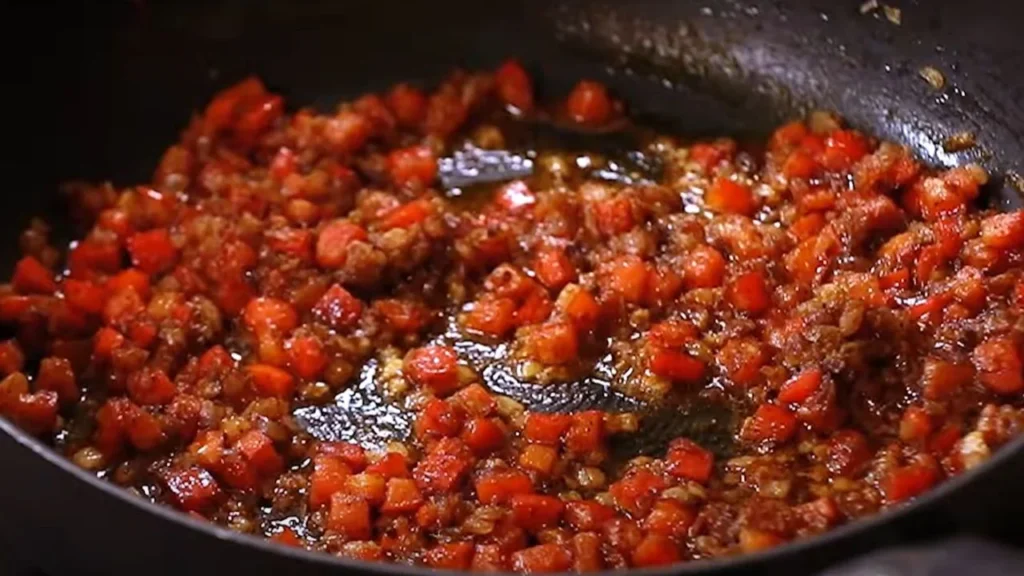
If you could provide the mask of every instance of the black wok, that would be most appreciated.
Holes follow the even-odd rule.
[[[9,149],[4,153],[5,192],[0,199],[6,225],[0,231],[0,261],[9,268],[16,258],[17,235],[32,215],[44,215],[62,229],[58,182],[71,178],[113,179],[122,183],[148,179],[162,149],[213,92],[252,72],[294,102],[324,105],[404,79],[435,80],[452,67],[486,68],[514,54],[543,80],[543,92],[558,95],[580,76],[603,79],[638,111],[665,119],[675,129],[690,133],[760,133],[812,106],[837,110],[857,127],[906,144],[935,166],[980,161],[996,176],[987,200],[1004,207],[1020,207],[1024,167],[1024,52],[1019,43],[1024,4],[994,0],[902,0],[898,26],[880,7],[862,14],[860,0],[797,0],[593,2],[586,1],[485,3],[458,0],[425,2],[291,2],[264,0],[161,4],[138,2],[27,4],[8,14],[2,39],[7,65],[4,94]],[[391,565],[369,565],[285,548],[201,522],[140,500],[79,470],[34,439],[0,421],[0,538],[5,551],[50,574],[426,574],[423,570]],[[1016,441],[974,472],[954,479],[911,504],[815,538],[747,557],[643,571],[652,574],[803,574],[880,547],[962,530],[1012,538],[1022,509],[1014,494],[1024,480],[1024,443]],[[945,151],[944,138],[964,130],[976,134],[979,146],[963,152]],[[919,77],[924,65],[942,71],[946,83],[940,90]]]

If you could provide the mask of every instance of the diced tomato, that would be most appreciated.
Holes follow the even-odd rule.
[[[116,273],[120,268],[122,263],[121,248],[117,243],[92,240],[83,240],[74,245],[68,253],[68,268],[70,276],[76,278],[89,279],[96,273]]]
[[[467,422],[462,432],[461,436],[466,445],[478,456],[484,456],[500,448],[505,443],[505,434],[501,427],[491,418],[477,417]]]
[[[609,485],[609,494],[618,508],[627,513],[632,517],[642,517],[646,515],[662,490],[667,489],[667,484],[663,478],[644,468],[638,468],[630,471],[621,479]]]
[[[372,122],[362,114],[349,110],[344,110],[328,120],[323,129],[323,136],[336,154],[351,154],[362,148],[371,137],[374,127]]]
[[[718,353],[718,363],[733,382],[741,386],[751,386],[761,378],[761,369],[767,361],[766,354],[761,344],[751,339],[734,339],[728,341]]]
[[[579,454],[591,452],[599,448],[605,434],[603,414],[599,411],[585,411],[572,414],[572,421],[564,436],[564,444],[567,451]]]
[[[431,345],[411,350],[406,356],[403,367],[405,374],[417,385],[429,388],[436,394],[445,395],[455,391],[459,387],[458,364],[458,357],[451,347],[437,345]]]
[[[540,250],[534,260],[533,268],[537,278],[544,286],[553,290],[559,290],[576,279],[576,270],[563,249],[559,248],[549,247]]]
[[[313,471],[310,476],[308,496],[310,507],[315,509],[327,505],[334,494],[339,493],[344,489],[346,480],[351,474],[351,469],[337,456],[325,454],[318,454],[313,456]]]
[[[797,430],[797,420],[794,414],[785,408],[771,404],[761,404],[753,415],[744,421],[740,434],[743,439],[753,442],[771,441],[777,443],[784,443],[793,437]]]
[[[825,150],[821,160],[822,164],[827,170],[836,172],[849,170],[853,164],[866,155],[869,151],[868,144],[865,138],[860,133],[850,130],[839,130],[832,132],[825,140]]]
[[[724,278],[726,264],[726,260],[719,251],[709,246],[701,245],[690,252],[683,264],[684,281],[688,289],[709,288],[720,286]]]
[[[655,502],[650,512],[644,520],[642,527],[649,533],[658,534],[672,538],[681,539],[685,538],[696,517],[696,511],[677,500],[665,498]]]
[[[531,326],[531,330],[524,336],[525,350],[530,357],[543,364],[550,365],[558,365],[570,363],[578,358],[578,336],[573,326],[566,322],[555,321]]]
[[[437,160],[433,151],[430,147],[421,145],[407,148],[398,149],[391,152],[388,157],[388,167],[393,182],[399,186],[407,186],[416,183],[420,185],[429,185],[437,176]]]
[[[993,248],[1005,250],[1019,248],[1024,246],[1024,210],[1015,212],[992,215],[983,220],[981,226],[981,238],[986,245]]]
[[[566,503],[565,516],[566,523],[572,528],[580,532],[599,530],[604,523],[616,516],[615,509],[592,500],[575,500]]]
[[[162,405],[170,403],[177,393],[177,389],[173,382],[163,370],[150,368],[146,368],[128,375],[127,390],[132,400],[142,405]]]
[[[558,450],[553,446],[538,444],[528,444],[523,447],[518,459],[519,466],[527,470],[531,470],[543,475],[551,475],[558,460]]]
[[[704,203],[710,210],[721,213],[751,216],[757,211],[757,200],[749,186],[726,177],[718,177],[713,182],[704,195]]]
[[[275,366],[267,364],[253,364],[245,367],[255,390],[260,396],[269,397],[289,398],[294,393],[295,381],[291,374]]]
[[[676,439],[670,445],[665,457],[666,463],[666,470],[672,475],[704,484],[710,479],[714,465],[714,456],[710,451],[706,450],[696,443],[688,439]]]
[[[538,531],[545,528],[557,526],[565,507],[564,503],[558,498],[553,496],[534,494],[517,494],[512,496],[510,503],[510,507],[512,514],[512,519],[519,527],[532,531]]]
[[[771,305],[771,299],[766,281],[763,274],[759,272],[748,272],[735,278],[729,286],[728,295],[729,300],[736,309],[752,315],[758,315],[766,311]]]
[[[125,341],[124,336],[114,329],[106,327],[102,327],[96,333],[94,337],[94,355],[99,360],[109,360],[115,350],[121,346]]]
[[[1024,365],[1021,358],[1019,346],[1012,339],[1005,337],[992,337],[979,344],[975,349],[973,355],[973,361],[978,373],[978,380],[986,387],[993,392],[1004,395],[1016,394],[1024,390]]]
[[[53,273],[33,256],[24,256],[15,266],[12,284],[19,293],[28,294],[36,293],[41,294],[52,294],[58,289]]]
[[[313,308],[312,313],[319,321],[336,330],[343,330],[351,328],[357,325],[362,315],[363,309],[363,302],[337,283],[329,288],[317,302]]]
[[[350,245],[357,242],[364,242],[368,240],[368,235],[364,228],[345,219],[336,219],[327,224],[320,230],[317,240],[315,252],[318,265],[323,268],[334,269],[342,267],[346,261]]]
[[[179,507],[187,511],[203,511],[213,506],[220,497],[221,491],[216,481],[207,470],[197,467],[193,467],[168,473],[163,478],[171,496]]]
[[[166,228],[159,228],[137,233],[128,239],[127,246],[133,265],[148,274],[156,274],[164,272],[172,268],[177,260],[178,251],[172,242],[169,232]]]
[[[527,574],[561,572],[567,571],[572,567],[573,563],[571,552],[562,545],[556,544],[542,544],[514,552],[511,556],[512,567],[514,571]]]
[[[783,384],[778,393],[778,401],[784,404],[802,403],[814,394],[822,384],[822,371],[818,368],[809,368],[798,374]]]
[[[363,499],[342,493],[336,493],[331,496],[329,511],[325,522],[326,530],[343,535],[352,540],[368,540],[372,537],[371,514],[369,504]]]
[[[474,546],[472,542],[455,542],[451,543],[438,544],[426,552],[424,556],[424,563],[432,568],[451,570],[465,570],[470,568],[474,551]]]
[[[939,479],[938,470],[933,466],[922,464],[911,464],[891,470],[882,485],[882,490],[887,502],[892,503],[900,502],[921,494],[933,486]]]
[[[247,432],[240,437],[236,444],[236,448],[259,474],[270,475],[278,473],[283,467],[284,461],[273,445],[273,441],[263,432],[254,429]]]
[[[384,502],[381,508],[382,512],[388,514],[399,514],[413,512],[421,506],[424,501],[419,489],[415,481],[409,478],[393,477],[387,481],[386,493]]]
[[[418,199],[407,203],[396,208],[385,215],[380,223],[380,227],[385,230],[400,228],[408,228],[424,221],[433,211],[433,207],[429,200],[425,199]]]
[[[583,80],[576,85],[568,97],[567,104],[568,113],[576,121],[583,124],[599,125],[609,121],[613,111],[611,99],[604,85],[594,81]]]
[[[633,566],[639,567],[660,566],[677,562],[682,558],[676,544],[665,536],[657,534],[648,534],[632,552],[632,560]]]
[[[243,311],[243,319],[248,329],[257,335],[268,334],[286,334],[294,330],[298,323],[298,315],[291,305],[281,300],[267,297],[260,297],[250,300]]]
[[[454,438],[442,438],[417,465],[412,474],[418,487],[427,494],[450,493],[458,488],[473,462],[472,454],[461,440]]]
[[[489,504],[508,503],[515,494],[528,494],[533,493],[534,489],[530,478],[524,473],[512,470],[506,471],[495,471],[487,472],[477,479],[474,485],[480,503]]]
[[[74,372],[70,361],[64,358],[49,357],[43,359],[40,363],[39,370],[35,382],[37,389],[42,390],[50,390],[57,393],[62,404],[79,400],[79,390]]]
[[[407,84],[398,84],[393,87],[386,97],[386,103],[400,126],[407,128],[416,128],[420,126],[426,116],[427,102],[426,96],[419,90]]]
[[[519,62],[515,60],[508,60],[499,67],[495,74],[495,79],[498,95],[505,104],[514,107],[520,112],[529,112],[533,107],[533,86],[529,75]]]

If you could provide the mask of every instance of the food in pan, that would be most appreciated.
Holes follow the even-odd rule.
[[[429,93],[406,83],[324,111],[286,111],[283,99],[252,78],[219,93],[162,157],[151,182],[132,186],[80,185],[68,189],[81,239],[56,248],[45,223],[36,221],[21,237],[22,257],[0,295],[0,319],[11,336],[0,344],[0,413],[50,443],[79,466],[144,497],[236,530],[339,556],[460,569],[532,572],[650,566],[757,551],[821,532],[917,497],[944,480],[979,465],[1024,427],[1021,345],[1024,340],[1024,214],[978,209],[986,172],[974,164],[937,172],[924,166],[901,145],[875,140],[822,113],[781,126],[762,144],[649,136],[642,151],[662,167],[650,173],[616,174],[607,155],[522,141],[524,123],[541,115],[594,131],[628,119],[624,107],[599,83],[583,80],[557,106],[541,107],[526,70],[512,60],[493,73],[455,73]],[[530,394],[601,371],[610,388],[649,403],[670,406],[695,398],[727,406],[736,414],[732,451],[723,454],[693,438],[676,438],[661,453],[621,461],[609,456],[609,440],[645,427],[642,414],[530,412],[514,399],[494,394],[459,342],[494,351],[503,368],[533,387]],[[416,415],[409,438],[383,444],[317,441],[294,421],[293,408],[326,403],[357,380],[369,361],[377,365],[373,384],[395,405]],[[439,189],[437,159],[468,142],[479,148],[533,150],[536,172],[528,178],[456,191]]]

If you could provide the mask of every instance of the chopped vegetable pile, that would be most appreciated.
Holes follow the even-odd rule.
[[[236,530],[339,556],[459,569],[535,572],[650,566],[757,551],[821,532],[916,497],[946,479],[979,465],[1024,427],[1024,265],[1024,212],[996,213],[976,208],[987,174],[977,165],[930,171],[896,143],[878,142],[823,113],[784,125],[756,148],[725,138],[697,142],[655,135],[642,146],[665,167],[658,176],[624,181],[598,177],[611,160],[599,154],[517,141],[518,126],[540,112],[590,129],[625,120],[624,108],[602,84],[584,79],[557,105],[543,108],[522,65],[510,60],[493,73],[455,73],[431,92],[406,84],[342,104],[331,113],[285,110],[284,100],[252,77],[219,93],[162,157],[151,182],[121,189],[109,184],[71,186],[74,215],[88,227],[67,249],[51,246],[46,223],[37,220],[22,236],[23,257],[0,293],[0,321],[15,336],[0,343],[0,413],[68,455],[77,465],[144,497]],[[736,453],[723,457],[693,438],[678,438],[662,453],[619,462],[609,456],[609,438],[645,426],[635,413],[536,413],[489,389],[479,369],[451,341],[452,330],[464,341],[502,351],[494,357],[542,396],[546,386],[601,373],[612,388],[646,402],[667,405],[696,398],[727,405],[736,413]],[[385,444],[318,441],[295,422],[294,408],[330,403],[372,359],[382,394],[415,417],[410,438]],[[437,188],[437,159],[468,141],[482,148],[535,149],[537,172],[525,180],[446,193]]]

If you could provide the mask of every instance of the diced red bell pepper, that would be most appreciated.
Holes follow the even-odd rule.
[[[69,278],[64,281],[62,290],[66,299],[71,306],[82,312],[98,316],[103,312],[108,294],[105,287],[91,282]]]
[[[394,477],[387,480],[386,494],[381,510],[384,514],[401,514],[415,511],[423,504],[424,500],[416,483],[413,479],[407,478]]]
[[[606,123],[611,117],[613,110],[611,99],[604,85],[594,81],[582,80],[574,88],[568,97],[567,104],[568,113],[574,120],[582,124],[598,125]]]
[[[704,201],[706,206],[713,211],[728,214],[737,214],[751,217],[757,210],[757,200],[749,186],[726,177],[718,177],[712,183],[704,195]]]
[[[601,311],[598,302],[590,292],[577,285],[570,285],[565,288],[556,303],[576,328],[582,331],[589,331],[595,328],[599,320]]]
[[[710,451],[706,450],[696,443],[688,439],[677,439],[671,443],[665,457],[666,465],[666,471],[675,476],[705,484],[710,480],[714,465],[714,456]]]
[[[172,269],[178,257],[178,251],[172,242],[169,232],[166,228],[159,228],[136,233],[127,240],[127,247],[134,266],[149,274],[157,274]]]
[[[784,383],[780,389],[777,397],[779,402],[785,404],[802,403],[814,394],[822,384],[822,371],[818,368],[809,368],[800,373]]]
[[[193,467],[167,473],[163,479],[171,497],[178,506],[184,510],[198,512],[211,508],[220,497],[221,491],[216,481],[210,473],[203,468]]]
[[[344,110],[328,120],[323,129],[323,136],[335,153],[345,155],[353,153],[363,147],[370,138],[374,128],[372,122],[362,114],[349,110]]]
[[[289,364],[294,373],[301,378],[308,380],[315,380],[321,375],[328,362],[328,358],[320,341],[317,337],[310,334],[296,336],[290,339],[287,344],[289,359]]]
[[[242,435],[236,443],[235,447],[246,459],[255,471],[263,475],[272,475],[280,472],[284,464],[284,460],[275,448],[271,439],[261,431],[253,429]]]
[[[634,208],[632,200],[626,195],[618,195],[609,198],[598,200],[591,205],[598,230],[605,236],[612,237],[630,231],[636,224],[634,217]]]
[[[665,498],[657,501],[643,522],[642,527],[647,532],[661,535],[680,540],[684,539],[687,535],[696,518],[696,512],[691,508],[677,500]]]
[[[576,270],[563,248],[549,247],[540,250],[534,259],[533,268],[539,282],[548,288],[554,290],[559,290],[576,279]]]
[[[431,147],[421,145],[392,151],[388,157],[388,168],[392,180],[397,186],[422,185],[428,185],[437,178],[437,159]]]
[[[554,496],[535,494],[516,494],[511,497],[510,506],[513,522],[521,528],[531,531],[537,531],[547,528],[557,526],[566,505],[558,498]]]
[[[651,353],[649,368],[657,376],[676,382],[685,383],[692,383],[699,382],[703,377],[705,367],[703,363],[687,354],[679,351],[658,347]]]
[[[650,273],[649,265],[638,257],[633,255],[616,258],[599,269],[599,284],[602,289],[630,304],[640,303],[646,294]]]
[[[430,345],[412,350],[406,356],[403,366],[403,370],[407,377],[417,385],[431,389],[435,394],[445,395],[455,391],[459,388],[458,358],[454,350],[450,347],[437,345]]]
[[[474,543],[467,541],[450,543],[438,544],[426,552],[424,556],[424,563],[432,568],[451,570],[466,570],[470,568],[472,562],[474,551]]]
[[[478,478],[474,484],[478,500],[485,504],[508,503],[515,494],[529,494],[534,492],[533,485],[529,477],[524,473],[512,470],[506,471],[494,471],[488,472]]]
[[[1024,363],[1021,358],[1020,348],[1015,341],[1007,337],[991,337],[980,344],[974,349],[973,360],[978,373],[978,380],[986,387],[993,392],[1004,395],[1016,394],[1024,390]]]
[[[922,494],[939,481],[939,473],[935,466],[915,463],[892,469],[882,483],[882,491],[887,502],[892,503],[900,502]]]
[[[25,356],[16,339],[9,339],[0,342],[0,375],[5,376],[12,373],[22,371],[25,361]]]
[[[369,504],[363,499],[342,493],[336,493],[331,496],[329,510],[325,522],[325,526],[328,531],[342,535],[351,540],[369,540],[372,535],[371,512]]]
[[[591,452],[599,448],[604,438],[604,419],[601,411],[585,411],[572,414],[572,422],[565,434],[564,439],[565,448],[570,452],[581,454]]]
[[[289,398],[295,391],[295,381],[293,376],[286,371],[268,364],[255,364],[245,367],[255,390],[260,396],[269,397]]]
[[[996,214],[988,217],[981,223],[981,238],[986,245],[993,248],[1005,250],[1017,248],[1024,246],[1024,211],[1017,211],[1012,213]]]
[[[519,466],[524,469],[533,471],[545,476],[551,475],[558,460],[558,451],[556,447],[548,445],[530,443],[524,446],[519,456],[518,461]]]
[[[379,506],[385,501],[387,479],[380,475],[363,472],[346,477],[344,491],[348,494],[364,499],[372,506]]]
[[[713,247],[707,246],[698,246],[688,255],[683,264],[684,281],[688,289],[707,288],[713,288],[721,285],[725,275],[726,261],[723,255]]]
[[[422,222],[433,212],[433,207],[429,200],[425,199],[417,199],[402,205],[387,213],[380,222],[381,229],[385,230],[389,230],[397,228],[409,228]]]
[[[682,557],[677,545],[667,537],[659,534],[647,534],[632,552],[631,558],[633,566],[640,567],[660,566],[674,563],[680,561]]]
[[[15,266],[12,283],[15,290],[23,294],[51,294],[56,291],[57,285],[53,273],[33,256],[24,256]]]
[[[759,272],[749,272],[736,277],[729,286],[728,297],[733,306],[738,310],[753,315],[759,315],[768,310],[771,305],[771,296],[764,275]]]
[[[795,415],[787,409],[773,404],[761,404],[753,415],[744,421],[740,434],[743,439],[753,442],[769,441],[779,443],[786,442],[794,436],[797,430],[797,420]]]
[[[427,99],[421,91],[407,84],[398,84],[392,88],[386,97],[386,103],[400,126],[407,128],[415,128],[420,126],[426,116]]]
[[[573,326],[567,322],[559,321],[553,321],[548,323],[531,326],[531,330],[524,335],[524,349],[529,356],[540,363],[548,365],[560,365],[569,363],[577,359],[579,343],[577,334]]]
[[[473,462],[473,458],[470,451],[461,440],[454,438],[442,438],[417,465],[413,471],[413,476],[418,487],[424,492],[430,494],[451,493],[459,488]]]
[[[507,60],[495,71],[495,81],[498,95],[505,104],[513,107],[520,112],[529,112],[533,107],[534,100],[532,82],[527,72],[517,60]]]
[[[248,329],[258,336],[265,334],[286,334],[294,330],[298,323],[298,316],[294,308],[288,303],[274,298],[264,297],[251,299],[243,311],[243,319]]]
[[[105,287],[110,294],[115,294],[123,290],[131,288],[143,299],[148,299],[150,294],[150,280],[148,275],[144,272],[135,268],[129,268],[110,277],[106,282]]]
[[[337,456],[325,454],[318,454],[313,456],[313,471],[310,476],[310,486],[308,494],[310,507],[315,509],[327,505],[334,494],[339,493],[344,489],[346,480],[351,474],[351,469]]]
[[[616,516],[615,509],[592,500],[567,501],[564,516],[567,524],[572,528],[580,532],[600,530],[605,523]]]
[[[478,456],[484,456],[500,448],[505,442],[505,434],[501,427],[492,418],[478,417],[467,422],[460,436],[467,446]]]
[[[170,403],[178,392],[174,383],[163,370],[151,368],[145,368],[129,375],[127,383],[127,391],[132,400],[142,405],[164,405]]]
[[[320,267],[330,269],[336,269],[342,267],[346,262],[350,244],[358,242],[366,242],[369,238],[364,228],[345,219],[336,219],[325,225],[319,232],[315,249],[317,262]]]
[[[820,163],[829,171],[836,172],[849,170],[852,166],[869,152],[867,140],[858,132],[851,130],[836,130],[825,139],[825,149]]]
[[[39,370],[35,382],[37,388],[41,390],[51,390],[57,393],[61,402],[65,404],[79,400],[79,389],[73,369],[70,361],[64,358],[49,357],[43,359],[40,363]]]
[[[493,337],[501,337],[507,334],[515,327],[517,307],[515,301],[509,298],[485,298],[473,303],[472,308],[464,317],[463,324],[469,330]]]
[[[563,435],[573,423],[573,416],[566,414],[530,412],[526,416],[524,430],[524,437],[530,442],[558,446]]]
[[[463,408],[466,413],[472,416],[483,417],[490,416],[496,409],[497,403],[492,394],[488,391],[479,383],[474,383],[458,391],[451,399],[455,403]]]
[[[609,486],[609,494],[619,509],[627,513],[632,517],[642,517],[646,515],[662,490],[667,489],[667,484],[662,477],[644,468],[638,468],[632,470],[625,476]]]

